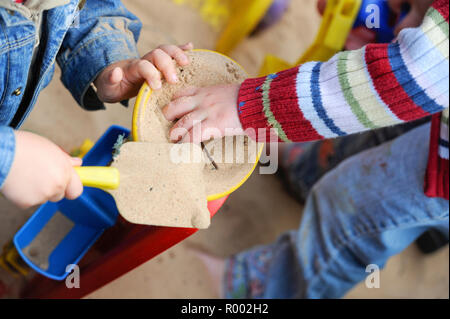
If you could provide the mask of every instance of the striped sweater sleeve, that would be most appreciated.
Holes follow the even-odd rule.
[[[421,27],[402,30],[396,41],[390,44],[371,44],[358,50],[339,53],[327,62],[310,62],[289,70],[259,78],[246,80],[241,86],[238,104],[239,117],[244,128],[259,140],[268,140],[272,130],[281,142],[298,142],[332,138],[414,120],[441,112],[449,107],[449,43],[448,39],[449,27],[448,23],[449,9],[448,0],[436,0],[428,12]]]

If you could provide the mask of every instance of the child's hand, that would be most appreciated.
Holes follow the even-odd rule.
[[[26,208],[49,201],[55,202],[59,201],[65,197],[69,199],[74,199],[80,196],[83,191],[83,186],[77,174],[73,168],[75,166],[80,166],[82,161],[78,158],[72,158],[56,145],[44,138],[28,132],[15,131],[16,143],[16,150],[13,164],[6,180],[1,190],[5,197],[20,207]]]
[[[189,64],[189,60],[184,51],[193,50],[193,45],[189,43],[178,47],[174,45],[163,45],[145,55],[140,59],[126,60],[115,63],[109,66],[103,70],[94,82],[97,89],[97,94],[100,100],[104,102],[111,103],[119,102],[136,96],[145,80],[153,90],[161,89],[161,72],[169,83],[175,83],[179,80],[177,78],[175,64],[172,59],[182,66]]]
[[[411,8],[409,12],[396,28],[395,31],[396,36],[402,29],[407,28],[411,28],[418,27],[422,22],[424,18],[427,11],[434,1],[435,0],[388,0],[389,4],[391,8],[395,13],[400,14],[401,10],[403,4],[406,3],[410,4]]]
[[[242,135],[244,132],[238,116],[237,104],[240,85],[229,85],[204,88],[189,88],[179,92],[175,95],[173,101],[163,108],[163,113],[168,121],[173,121],[178,120],[170,132],[170,137],[172,141],[180,141],[183,143],[191,142],[196,143],[214,138],[233,135]]]

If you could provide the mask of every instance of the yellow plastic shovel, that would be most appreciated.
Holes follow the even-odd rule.
[[[80,178],[83,185],[89,187],[93,187],[108,190],[117,189],[120,184],[120,173],[118,169],[114,167],[76,167],[75,169]]]

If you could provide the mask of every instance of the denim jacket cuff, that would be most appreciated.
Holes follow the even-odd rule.
[[[14,159],[15,151],[15,139],[14,130],[10,127],[4,126],[0,126],[0,190],[8,175],[12,165]]]
[[[133,36],[129,37],[121,32],[112,32],[108,34],[100,36],[91,40],[76,52],[72,53],[72,57],[63,63],[62,81],[72,94],[76,101],[86,110],[97,110],[105,108],[103,102],[100,101],[92,85],[97,76],[108,66],[114,63],[122,60],[139,58],[139,54]]]

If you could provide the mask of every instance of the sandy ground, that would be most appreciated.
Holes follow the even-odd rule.
[[[202,264],[192,253],[192,248],[200,249],[215,255],[224,257],[259,244],[269,243],[277,238],[282,232],[298,226],[303,208],[285,193],[278,179],[274,176],[254,174],[244,186],[233,194],[222,209],[214,218],[210,229],[199,232],[192,237],[92,294],[87,298],[208,298],[217,296]],[[118,105],[109,105],[106,111],[90,113],[80,109],[58,80],[58,70],[53,82],[43,93],[24,128],[49,138],[67,150],[77,147],[86,137],[95,141],[112,123],[130,127],[132,110]],[[449,298],[449,246],[431,255],[423,256],[414,245],[399,255],[391,259],[381,274],[381,289],[366,289],[363,282],[348,293],[347,298]],[[319,20],[314,7],[316,0],[292,0],[292,5],[282,21],[272,28],[256,37],[244,41],[231,55],[248,70],[251,75],[256,75],[265,54],[272,53],[290,61],[295,61],[313,39]],[[125,4],[145,23],[139,45],[142,54],[162,43],[182,43],[193,40],[197,48],[213,49],[217,33],[199,18],[196,12],[186,7],[178,7],[169,0],[123,0]],[[8,241],[34,210],[20,211],[0,197],[0,246]],[[10,296],[14,296],[20,283],[0,268],[0,279],[11,286]]]

